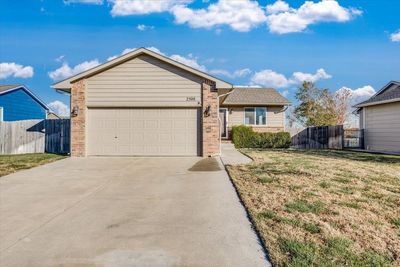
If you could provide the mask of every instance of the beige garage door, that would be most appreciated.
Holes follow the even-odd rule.
[[[185,109],[175,108],[139,108],[135,109],[119,108],[114,108],[110,109],[88,109],[88,134],[87,138],[88,150],[88,155],[123,156],[195,156],[199,155],[199,110],[196,108]]]

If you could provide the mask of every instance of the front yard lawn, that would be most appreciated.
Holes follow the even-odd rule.
[[[252,164],[237,166],[228,166],[231,177],[267,248],[273,262],[277,266],[400,266],[400,157],[341,151],[316,151],[274,150],[268,151],[246,150],[244,152],[255,160]]]
[[[9,155],[0,155],[0,177],[12,173],[16,172],[23,169],[27,169],[48,163],[61,159],[65,158],[65,156],[57,155],[53,154],[37,153],[33,154]]]

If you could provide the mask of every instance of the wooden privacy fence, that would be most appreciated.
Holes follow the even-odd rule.
[[[59,154],[66,154],[70,153],[70,119],[58,119],[56,120],[45,120],[45,152]]]
[[[292,137],[292,145],[294,148],[305,149],[343,149],[343,125],[338,125],[336,126],[329,126],[313,127],[309,127],[300,132]]]
[[[42,153],[44,152],[60,154],[66,154],[70,152],[70,119],[58,119],[56,120],[28,120],[9,122],[0,122],[0,154],[12,154],[35,153]]]

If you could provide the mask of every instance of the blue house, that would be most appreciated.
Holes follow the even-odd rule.
[[[39,98],[32,93],[29,89],[22,85],[0,85],[0,121],[13,121],[35,119],[46,119],[49,109]]]

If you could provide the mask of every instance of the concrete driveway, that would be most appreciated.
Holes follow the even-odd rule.
[[[0,266],[269,266],[268,262],[243,208],[225,171],[201,172],[188,171],[200,158],[70,158],[0,178]]]

